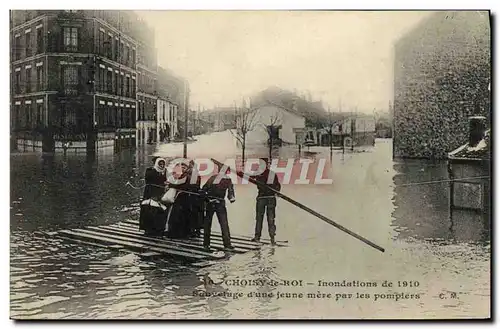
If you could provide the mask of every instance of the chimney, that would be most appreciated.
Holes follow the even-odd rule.
[[[484,134],[486,130],[486,118],[483,116],[471,116],[473,117],[469,117],[469,146],[472,147],[476,146],[484,137]]]

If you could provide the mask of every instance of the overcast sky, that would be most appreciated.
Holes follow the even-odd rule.
[[[188,79],[191,87],[191,108],[197,108],[198,102],[202,107],[229,106],[254,92],[272,85],[303,91],[309,90],[314,100],[321,100],[336,109],[341,98],[343,110],[355,107],[364,112],[371,112],[373,108],[386,109],[392,97],[392,50],[394,41],[430,13],[426,12],[343,12],[323,11],[319,12],[257,11],[242,12],[224,11],[145,11],[140,13],[155,30],[159,64]]]

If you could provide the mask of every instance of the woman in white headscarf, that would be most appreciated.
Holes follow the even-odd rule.
[[[166,160],[158,156],[155,160],[154,166],[146,169],[145,180],[146,185],[144,190],[143,199],[141,203],[141,208],[139,224],[139,228],[145,231],[146,234],[151,235],[162,235],[165,226],[166,216],[165,211],[166,207],[159,202],[165,192],[166,174]]]
[[[166,173],[165,167],[166,163],[165,159],[158,157],[155,161],[154,166],[146,169],[145,178],[146,187],[145,187],[143,196],[143,200],[150,199],[157,199],[159,200],[165,191]]]

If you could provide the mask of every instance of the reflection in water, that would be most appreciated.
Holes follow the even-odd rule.
[[[449,196],[450,190],[448,182],[438,182],[431,184],[409,185],[401,185],[422,182],[442,181],[448,179],[446,162],[434,162],[419,160],[407,160],[394,164],[394,170],[398,173],[394,176],[395,194],[394,203],[395,207],[393,225],[399,239],[404,239],[409,237],[428,240],[454,240],[458,242],[487,243],[490,238],[489,215],[470,210],[449,209]]]
[[[420,161],[392,162],[390,142],[379,141],[373,152],[345,153],[336,150],[332,156],[334,184],[326,186],[283,186],[284,193],[353,230],[384,245],[387,253],[377,253],[332,227],[285,202],[279,202],[277,222],[279,237],[290,241],[290,247],[264,247],[258,251],[235,256],[206,268],[199,269],[166,259],[145,259],[125,251],[113,251],[46,237],[41,231],[115,222],[138,215],[120,210],[137,202],[142,191],[124,187],[127,180],[137,185],[150,161],[151,149],[104,154],[91,158],[81,155],[11,154],[11,316],[15,318],[57,318],[80,319],[107,318],[190,318],[197,319],[230,318],[292,318],[307,316],[315,318],[362,317],[450,317],[480,315],[486,316],[489,309],[489,252],[489,224],[472,212],[448,212],[448,184],[401,186],[406,183],[447,178],[445,164]],[[226,284],[227,280],[310,280],[339,281],[352,279],[367,280],[399,280],[403,278],[420,280],[421,300],[400,303],[395,314],[395,301],[337,302],[325,299],[307,300],[256,298],[199,297],[193,291],[244,293],[317,292],[318,286],[290,287],[267,285],[240,287]],[[228,205],[231,233],[247,235],[254,230],[255,187],[238,185],[236,189],[237,203]],[[445,304],[436,297],[443,289],[461,291],[460,299]],[[210,141],[198,148],[207,150],[222,143]],[[329,149],[314,149],[323,157],[329,157]],[[322,288],[323,292],[335,292],[339,288]]]
[[[11,201],[17,201],[12,212],[19,214],[10,217],[18,230],[54,229],[58,227],[71,227],[100,224],[121,219],[120,214],[114,211],[121,206],[129,204],[131,200],[138,200],[140,193],[133,190],[124,188],[126,181],[136,179],[141,176],[144,171],[144,163],[148,161],[146,156],[139,160],[139,169],[136,164],[136,154],[131,151],[125,151],[116,155],[112,154],[100,155],[99,159],[82,155],[48,155],[22,154],[13,156],[11,163]]]
[[[270,281],[278,282],[280,278],[276,272],[275,248],[267,248],[257,251],[252,258],[252,262],[248,268],[255,269],[250,273],[250,277],[254,278],[263,282],[272,282]],[[277,292],[277,287],[271,284],[264,284],[256,287],[254,292],[259,295],[255,299],[254,311],[258,318],[263,318],[268,317],[270,312],[277,311],[278,307],[272,298],[262,297],[263,296],[267,296],[272,293],[275,296]]]
[[[490,223],[490,217],[487,213],[483,214],[472,210],[452,209],[450,211],[450,232],[452,237],[459,242],[476,242],[484,244],[489,244],[490,240],[490,232],[491,228]]]

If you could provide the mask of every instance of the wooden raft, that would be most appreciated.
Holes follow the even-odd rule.
[[[211,248],[216,252],[208,252],[203,249],[203,237],[184,239],[175,239],[155,237],[145,237],[143,231],[138,229],[138,220],[127,220],[116,224],[97,226],[91,226],[83,228],[62,230],[54,232],[44,233],[52,237],[56,237],[73,242],[80,243],[117,250],[126,250],[140,255],[144,257],[175,257],[201,264],[212,261],[226,259],[232,254],[240,254],[260,249],[262,245],[270,244],[269,239],[262,239],[260,244],[252,241],[250,236],[231,236],[231,243],[235,248],[229,252],[224,251],[221,233],[213,231],[211,235]],[[287,241],[277,241],[277,246],[286,246]]]

